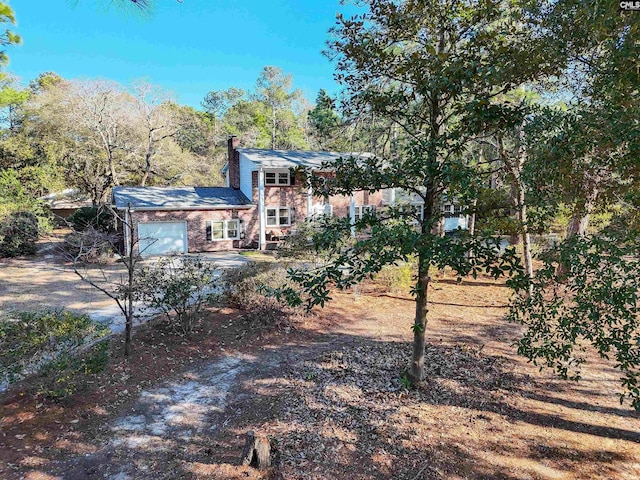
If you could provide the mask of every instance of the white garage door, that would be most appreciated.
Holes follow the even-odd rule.
[[[147,222],[138,224],[139,251],[144,256],[170,254],[171,253],[187,253],[187,229],[186,222]]]

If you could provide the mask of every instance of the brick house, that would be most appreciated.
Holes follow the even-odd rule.
[[[228,141],[228,160],[222,170],[226,180],[226,187],[115,187],[113,192],[114,206],[124,212],[129,208],[134,231],[139,239],[139,250],[147,255],[161,254],[176,251],[181,253],[214,251],[247,248],[267,249],[296,228],[297,223],[318,215],[330,215],[357,218],[369,209],[375,209],[400,201],[421,209],[420,204],[402,196],[402,192],[388,190],[372,193],[361,191],[349,196],[316,197],[304,184],[300,175],[294,171],[301,166],[319,174],[331,174],[321,171],[321,165],[352,153],[270,150],[238,148],[238,139],[232,136]],[[466,228],[466,217],[455,215],[453,206],[446,205],[446,215],[445,229],[453,230],[459,226]]]

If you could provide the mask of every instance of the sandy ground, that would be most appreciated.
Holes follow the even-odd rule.
[[[53,235],[38,242],[39,251],[35,256],[26,258],[0,259],[0,315],[11,310],[56,309],[66,309],[87,314],[100,321],[120,321],[122,316],[114,301],[78,277],[74,272],[71,264],[64,259],[61,253],[61,240],[68,231],[56,230]],[[124,278],[126,271],[119,263],[105,266],[89,266],[81,272],[95,282],[108,288],[110,283]],[[247,262],[246,258],[234,252],[218,252],[203,255],[222,269],[237,267]],[[141,266],[154,260],[146,259]]]
[[[459,285],[444,277],[435,283],[428,326],[427,381],[419,390],[405,390],[400,379],[410,353],[410,326],[414,305],[410,298],[364,288],[357,293],[338,294],[328,308],[292,327],[276,328],[246,318],[244,312],[227,309],[212,312],[204,318],[196,335],[186,339],[150,325],[136,333],[136,353],[128,362],[119,357],[116,343],[111,367],[82,393],[59,405],[30,397],[28,385],[5,398],[0,409],[0,477],[10,479],[158,479],[162,478],[401,479],[640,479],[640,415],[618,401],[618,375],[596,357],[580,383],[565,382],[535,368],[516,355],[511,344],[519,328],[504,321],[508,289],[485,278]],[[273,441],[275,467],[265,473],[237,465],[247,430],[255,430],[269,436]]]

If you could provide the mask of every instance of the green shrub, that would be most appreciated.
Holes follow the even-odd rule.
[[[93,342],[108,335],[110,331],[108,326],[91,320],[88,316],[62,310],[46,311],[33,311],[15,312],[8,318],[0,319],[0,382],[0,386],[5,386],[42,371],[46,377],[48,385],[69,374],[69,368],[76,363],[76,357],[85,348]],[[93,349],[78,360],[83,370],[90,373],[99,362],[92,357],[96,352],[101,352],[104,347],[100,346]]]
[[[278,257],[282,258],[319,264],[326,262],[329,258],[329,253],[325,246],[327,241],[325,235],[327,231],[325,227],[328,223],[345,222],[344,218],[323,217],[315,222],[309,221],[299,222],[278,248],[277,253]],[[353,242],[350,233],[342,235],[341,241],[346,246]]]
[[[384,266],[380,272],[375,276],[375,283],[384,287],[387,292],[408,292],[413,286],[415,282],[415,278],[414,278],[416,267],[414,263],[410,262],[404,262],[397,265],[390,265]]]
[[[82,232],[91,228],[100,232],[109,233],[115,232],[115,220],[113,214],[108,208],[101,206],[99,207],[92,206],[88,207],[81,207],[67,219],[74,231]]]
[[[301,314],[302,310],[289,307],[286,303],[266,293],[267,289],[276,289],[285,285],[290,285],[290,281],[287,277],[287,265],[264,262],[259,263],[249,263],[239,268],[227,270],[223,275],[222,280],[223,290],[222,295],[226,302],[231,306],[245,311],[245,318],[250,321],[256,321],[265,325],[288,325],[293,317]]]
[[[33,213],[27,212],[16,212],[9,215],[0,222],[0,256],[5,257],[11,257],[34,254],[37,250],[36,243],[39,233],[37,217]]]
[[[106,340],[98,343],[82,354],[77,356],[66,354],[46,365],[40,373],[37,394],[52,399],[62,399],[70,396],[82,388],[83,384],[91,375],[95,375],[103,371],[109,362],[110,342]]]
[[[136,296],[145,303],[146,308],[162,311],[171,325],[178,327],[185,333],[191,332],[193,328],[193,321],[207,299],[212,292],[213,282],[216,277],[216,265],[197,257],[177,256],[159,258],[154,264],[142,268],[138,274],[136,281]]]
[[[291,231],[277,251],[279,257],[303,259],[307,258],[315,252],[313,239],[316,232],[314,226],[311,222],[305,221],[297,223],[295,230]]]

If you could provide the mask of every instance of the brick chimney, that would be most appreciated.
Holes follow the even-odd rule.
[[[239,153],[236,149],[239,145],[239,140],[237,136],[231,135],[228,139],[228,162],[229,182],[229,186],[235,189],[240,189],[240,176],[239,157]]]

